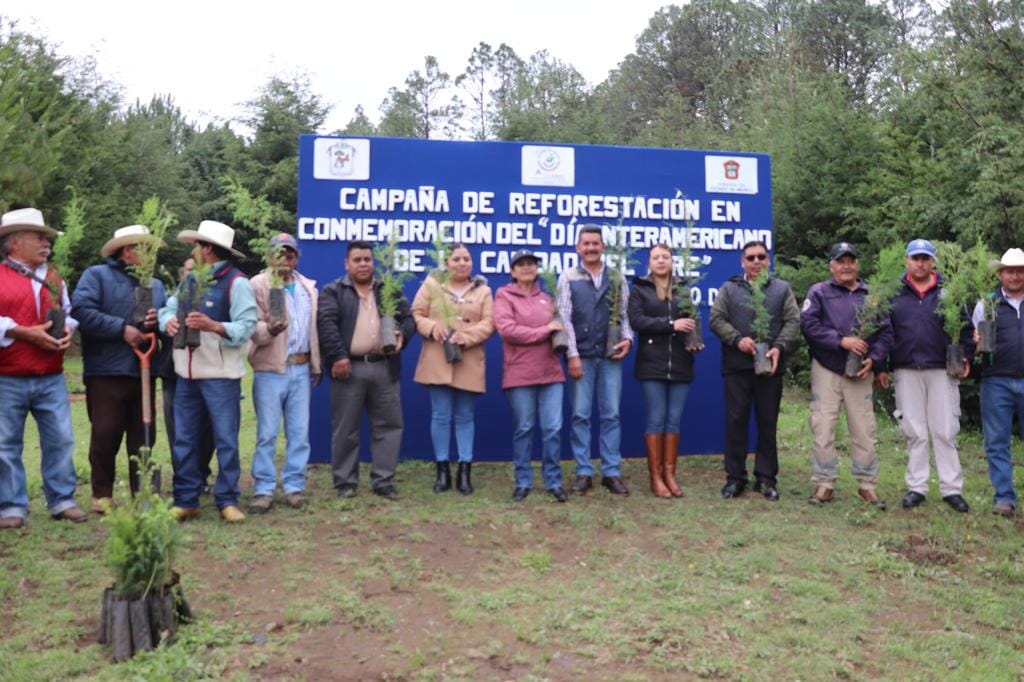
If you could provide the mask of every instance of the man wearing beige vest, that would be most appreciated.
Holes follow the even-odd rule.
[[[245,517],[238,507],[240,467],[238,436],[240,421],[241,378],[245,373],[244,358],[257,321],[256,303],[250,282],[230,260],[232,256],[241,257],[241,253],[232,248],[234,229],[214,221],[201,221],[198,230],[185,230],[178,234],[178,241],[195,244],[196,270],[202,265],[211,269],[213,282],[205,291],[195,292],[199,278],[195,269],[159,313],[160,330],[173,337],[179,330],[178,310],[187,311],[184,327],[200,330],[200,346],[174,349],[174,361],[177,377],[174,412],[177,427],[173,452],[174,478],[174,514],[182,520],[199,515],[199,498],[204,482],[199,470],[200,440],[197,426],[209,414],[218,460],[218,474],[214,489],[215,502],[223,518],[229,522],[242,521]]]

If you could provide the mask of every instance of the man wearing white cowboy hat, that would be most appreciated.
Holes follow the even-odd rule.
[[[240,467],[238,436],[240,421],[241,378],[245,373],[244,363],[248,342],[256,327],[257,309],[251,283],[229,259],[243,254],[232,248],[235,230],[219,222],[203,220],[197,230],[185,230],[178,234],[178,241],[195,244],[196,267],[159,312],[159,328],[172,337],[179,331],[179,308],[185,313],[184,326],[201,331],[199,347],[175,348],[173,353],[177,383],[175,392],[174,421],[178,424],[173,449],[174,481],[174,511],[177,518],[184,519],[198,515],[199,498],[204,482],[199,470],[200,440],[196,429],[183,426],[200,424],[204,415],[208,415],[212,425],[219,469],[214,490],[215,502],[223,518],[231,523],[245,519],[238,507]],[[195,292],[200,280],[195,270],[209,269],[213,283],[204,291]],[[193,306],[194,294],[198,294],[198,305]]]
[[[995,490],[993,513],[1004,516],[1011,516],[1017,507],[1017,496],[1014,488],[1011,452],[1013,417],[1024,410],[1024,355],[1020,352],[1024,339],[1024,324],[1020,319],[1021,305],[1024,300],[1024,250],[1012,248],[1005,252],[999,261],[993,261],[1001,286],[988,296],[988,302],[995,311],[995,350],[981,361],[981,410],[985,451],[988,459],[990,479]],[[985,319],[985,303],[979,300],[972,315],[975,328]]]
[[[43,486],[48,510],[53,517],[77,522],[86,521],[87,515],[77,507],[74,496],[77,480],[73,462],[74,440],[66,385],[63,373],[63,357],[77,323],[68,316],[63,332],[51,333],[52,321],[47,320],[48,308],[62,307],[69,315],[71,307],[66,288],[58,272],[46,266],[55,230],[45,225],[41,212],[30,207],[5,213],[0,220],[0,254],[4,259],[0,269],[0,406],[0,511],[0,529],[20,528],[29,512],[25,471],[22,459],[26,415],[31,411],[39,429]]]
[[[157,279],[141,284],[131,269],[141,261],[136,247],[143,243],[163,243],[143,225],[131,225],[117,230],[99,251],[105,262],[87,268],[79,280],[72,299],[73,312],[80,325],[87,411],[92,425],[89,450],[93,512],[103,514],[111,503],[116,471],[116,456],[124,438],[129,461],[129,480],[133,493],[138,488],[136,457],[145,439],[141,401],[140,366],[132,348],[146,345],[144,333],[156,330],[157,310],[167,302],[163,284]],[[141,285],[152,288],[152,305],[139,326],[134,313],[135,292]]]

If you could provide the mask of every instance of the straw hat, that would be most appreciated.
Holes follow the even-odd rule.
[[[220,222],[205,220],[200,223],[198,230],[184,230],[178,234],[177,239],[185,243],[193,243],[200,241],[217,245],[228,250],[237,257],[245,257],[242,253],[232,248],[235,232],[231,227]]]
[[[990,261],[990,267],[998,271],[1007,267],[1024,267],[1024,251],[1019,248],[1011,248],[1006,251],[998,261]]]
[[[130,225],[116,230],[112,239],[108,240],[101,248],[100,253],[104,258],[109,257],[114,254],[117,250],[124,246],[150,241],[158,241],[162,247],[163,241],[156,237],[150,234],[149,228],[144,225]]]
[[[4,213],[0,222],[0,237],[16,232],[25,231],[31,231],[40,232],[50,237],[54,237],[58,234],[56,230],[45,225],[42,214],[38,209],[30,208],[14,210]]]

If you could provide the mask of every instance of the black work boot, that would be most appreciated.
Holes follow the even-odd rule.
[[[473,494],[474,490],[471,481],[471,462],[459,462],[457,467],[456,478],[456,485],[459,492],[465,495]]]
[[[436,480],[432,490],[436,493],[440,493],[451,489],[451,474],[449,462],[445,461],[441,462],[436,462]]]

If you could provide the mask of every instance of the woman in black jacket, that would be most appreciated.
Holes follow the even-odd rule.
[[[680,435],[679,426],[693,374],[693,353],[685,348],[686,334],[694,330],[697,324],[693,318],[681,316],[677,281],[673,276],[673,256],[668,246],[660,244],[651,248],[649,258],[649,272],[646,278],[635,278],[629,299],[628,310],[630,324],[639,337],[635,374],[643,389],[647,410],[645,439],[652,494],[660,498],[679,497],[683,495],[675,477]]]

